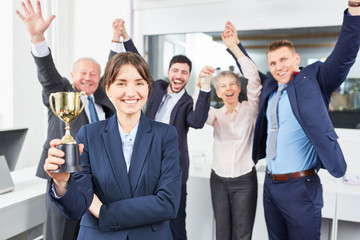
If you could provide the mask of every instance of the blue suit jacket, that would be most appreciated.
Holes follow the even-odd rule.
[[[347,16],[345,13],[343,23],[339,37],[334,50],[324,63],[319,62],[309,65],[304,68],[288,83],[287,90],[291,107],[295,116],[305,133],[316,150],[323,167],[327,169],[332,176],[339,177],[344,176],[346,169],[346,163],[339,145],[337,141],[338,137],[334,130],[332,123],[328,114],[328,106],[332,92],[336,90],[346,78],[349,71],[355,60],[360,44],[360,16]],[[260,159],[265,157],[267,132],[266,108],[269,96],[273,92],[277,89],[277,81],[272,77],[267,77],[263,74],[260,75],[264,78],[262,92],[260,98],[259,111],[255,129],[253,149],[253,158],[255,163]]]
[[[77,143],[84,143],[84,150],[81,156],[81,164],[85,170],[81,172],[71,174],[67,193],[61,199],[55,199],[51,190],[50,194],[64,215],[74,219],[82,218],[78,239],[134,239],[139,240],[160,239],[167,240],[172,238],[168,220],[176,217],[180,200],[181,186],[181,170],[179,164],[178,138],[174,127],[150,120],[142,113],[134,145],[129,172],[127,175],[116,114],[109,119],[88,125],[81,128],[77,136]],[[95,218],[88,210],[93,198],[94,192],[104,204],[101,208],[99,219]]]
[[[184,95],[183,95],[172,110],[169,124],[175,126],[178,134],[179,140],[180,159],[180,163],[182,170],[182,181],[184,185],[188,179],[189,165],[189,157],[187,139],[187,134],[190,127],[198,129],[203,127],[208,117],[208,113],[210,106],[210,100],[211,94],[209,91],[208,93],[201,91],[195,106],[195,111],[193,108],[193,98],[185,91]],[[145,111],[146,116],[153,120],[154,120],[163,97],[167,90],[168,82],[162,80],[153,81],[153,86],[148,99]],[[139,54],[131,39],[124,43],[126,50],[137,53]]]

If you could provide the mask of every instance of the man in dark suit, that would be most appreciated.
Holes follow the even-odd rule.
[[[255,130],[253,149],[253,158],[255,163],[262,158],[266,157],[267,167],[264,186],[264,207],[269,239],[320,239],[321,221],[321,210],[323,206],[322,187],[317,172],[321,167],[326,168],[333,177],[340,177],[344,175],[346,170],[346,163],[337,140],[337,136],[328,114],[328,108],[331,94],[342,84],[355,60],[360,44],[360,5],[360,1],[349,1],[349,9],[345,11],[343,23],[339,37],[334,49],[325,62],[318,62],[311,64],[300,70],[299,68],[300,58],[291,42],[286,40],[281,40],[271,43],[268,48],[267,58],[270,71],[272,76],[268,77],[262,75],[264,80]],[[236,30],[231,23],[227,23],[224,33],[229,34],[236,34]],[[239,40],[239,46],[243,49],[241,45]]]
[[[198,129],[203,127],[207,119],[210,106],[210,83],[209,79],[203,79],[202,86],[195,108],[192,97],[184,89],[190,77],[192,63],[186,56],[178,55],[172,58],[169,65],[168,74],[168,81],[162,80],[158,80],[153,83],[152,91],[149,96],[145,111],[146,116],[153,120],[163,122],[175,126],[179,138],[180,164],[182,171],[182,188],[180,205],[177,217],[170,222],[171,231],[175,240],[187,239],[186,233],[185,222],[186,214],[185,210],[186,206],[186,198],[187,192],[186,183],[188,179],[189,167],[189,159],[187,139],[187,134],[190,127]],[[117,19],[114,23],[113,27],[120,29],[126,51],[134,52],[139,54],[136,48],[126,32],[124,25],[124,21]]]
[[[50,25],[55,16],[53,15],[46,20],[42,18],[40,2],[37,0],[37,11],[35,12],[30,1],[27,1],[27,5],[22,3],[24,15],[17,11],[17,13],[26,26],[31,38],[32,52],[37,68],[38,78],[43,88],[43,102],[48,110],[48,125],[47,138],[43,146],[43,151],[38,166],[36,176],[50,180],[43,168],[44,162],[47,157],[51,139],[60,138],[65,134],[65,124],[58,117],[54,115],[49,105],[49,95],[54,92],[76,92],[85,91],[86,95],[94,101],[95,110],[98,120],[102,120],[113,115],[115,109],[103,90],[98,88],[100,81],[100,65],[94,60],[90,58],[81,58],[74,63],[73,71],[71,72],[72,84],[65,78],[60,75],[56,69],[49,49],[45,40],[44,33]],[[46,226],[46,239],[56,240],[57,239],[76,239],[79,222],[65,218],[54,204],[46,198],[47,217]],[[85,105],[85,110],[76,119],[71,122],[71,134],[75,137],[81,126],[97,120],[90,118],[89,99]]]

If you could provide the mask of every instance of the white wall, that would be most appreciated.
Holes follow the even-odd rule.
[[[7,46],[2,48],[2,56],[0,59],[0,72],[2,73],[2,77],[0,79],[0,128],[7,126],[8,127],[12,126],[13,118],[13,100],[12,102],[13,94],[13,71],[9,71],[9,69],[12,69],[13,63],[13,55],[12,51],[13,47],[13,30],[12,21],[10,21],[9,24],[2,24],[2,36],[4,36],[0,38],[0,46]],[[11,1],[5,1],[0,9],[0,16],[4,16],[0,20],[7,19],[12,19],[13,10]]]
[[[75,1],[69,0],[64,1],[69,3],[69,7],[73,13],[71,21],[68,21],[68,30],[64,29],[61,32],[71,40],[71,55],[62,57],[60,64],[60,66],[64,67],[64,74],[71,71],[72,63],[75,59],[86,56],[96,59],[102,67],[103,70],[108,59],[109,49],[112,38],[112,22],[114,19],[121,18],[125,20],[125,25],[129,34],[132,32],[131,25],[131,1],[127,0],[105,0],[101,1],[95,0],[77,0]],[[63,9],[63,4],[64,0],[63,0],[57,4],[63,12],[60,12],[61,21],[69,16],[67,15],[68,9]]]
[[[0,62],[0,70],[2,74],[0,81],[0,129],[9,128],[27,127],[29,129],[18,164],[18,168],[34,165],[34,163],[38,161],[44,139],[46,129],[44,126],[44,114],[41,99],[41,90],[40,86],[37,82],[35,66],[30,53],[29,42],[29,38],[22,23],[15,13],[15,9],[20,7],[20,1],[16,0],[14,1],[4,1],[0,10],[2,35],[0,42],[2,49],[2,56]]]

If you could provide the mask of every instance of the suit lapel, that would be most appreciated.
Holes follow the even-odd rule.
[[[118,129],[117,116],[115,113],[109,120],[104,132],[102,135],[104,141],[104,145],[114,175],[118,183],[121,192],[124,198],[131,198],[131,193],[129,179],[127,173],[127,169],[126,164],[124,158],[122,147],[122,143]]]
[[[298,113],[299,113],[298,104],[296,94],[295,86],[297,78],[299,74],[293,78],[288,84],[287,88],[286,89],[288,93],[288,96],[289,100],[292,110],[293,113],[299,122],[299,117],[300,117]]]
[[[166,92],[166,88],[165,90],[158,88],[160,89],[154,89],[154,93],[153,91],[149,97],[149,99],[146,108],[146,114],[149,118],[154,120],[157,112],[160,106],[162,99]]]
[[[135,193],[137,186],[139,178],[143,169],[144,164],[149,150],[152,142],[153,133],[151,127],[150,121],[142,112],[139,125],[134,144],[133,152],[132,153],[129,173],[130,183],[132,192],[132,196]]]

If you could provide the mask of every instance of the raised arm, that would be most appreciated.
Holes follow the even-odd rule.
[[[200,90],[200,88],[204,90],[206,89],[210,89],[211,87],[211,81],[213,77],[213,73],[215,72],[215,69],[209,66],[205,66],[200,73],[198,78],[196,82],[196,88],[193,95],[194,106],[193,104],[194,110],[194,112],[196,108],[196,104],[199,96]],[[207,118],[206,123],[210,125],[213,125],[215,117],[214,109],[211,107],[210,107]]]
[[[44,33],[49,27],[52,21],[55,17],[55,15],[52,15],[46,20],[45,21],[42,15],[41,5],[39,0],[37,0],[36,5],[37,5],[36,9],[36,13],[34,10],[30,0],[27,0],[26,3],[22,2],[21,3],[22,8],[24,13],[23,14],[18,10],[16,10],[16,13],[24,23],[30,35],[32,44],[36,44],[39,43],[45,40]]]
[[[192,98],[193,98],[193,104],[192,108],[193,109],[189,108],[187,119],[187,123],[190,127],[197,128],[202,128],[208,118],[208,114],[210,106],[211,88],[211,82],[212,76],[215,71],[214,67],[209,66],[205,66],[200,73],[198,78],[196,81],[196,88]]]
[[[121,35],[122,37],[124,30],[125,32],[124,21],[125,20],[119,19],[115,19],[112,23],[113,32],[113,36],[112,38],[110,52],[108,57],[108,61],[109,60],[115,55],[118,53],[123,52],[123,49],[121,41]]]
[[[222,39],[224,34],[224,36],[226,38],[231,36],[231,37],[235,39],[224,39],[223,38],[223,42],[225,40],[224,44],[228,47],[227,51],[231,54],[236,61],[236,63],[241,72],[243,73],[242,68],[238,61],[237,60],[238,58],[233,51],[237,51],[236,52],[240,51],[245,55],[251,59],[250,57],[243,46],[242,45],[238,36],[237,30],[236,29],[234,25],[229,21],[227,21],[225,27],[224,31],[222,34]],[[236,44],[238,48],[237,50],[233,45],[232,47],[232,51],[227,44],[230,42],[228,41],[232,41],[229,43],[233,44],[233,41],[236,41]],[[261,80],[262,83],[267,77],[266,75],[259,71],[259,75]]]
[[[229,50],[233,53],[237,60],[238,59],[241,57],[245,56],[245,55],[242,50],[238,47],[238,44],[240,44],[240,41],[237,35],[237,33],[234,27],[231,23],[232,22],[227,22],[224,32],[221,35],[223,43],[224,43]]]
[[[27,30],[30,36],[32,44],[32,54],[37,67],[38,78],[43,88],[43,103],[48,107],[48,97],[51,92],[67,91],[72,88],[70,82],[62,78],[58,72],[55,66],[49,49],[46,43],[44,33],[49,27],[52,21],[55,17],[55,15],[52,15],[45,21],[42,15],[41,5],[39,0],[37,0],[36,5],[36,11],[35,11],[31,2],[28,0],[25,2],[27,3],[21,2],[22,10],[23,13],[16,9],[16,13],[19,17],[24,23]]]
[[[360,44],[360,0],[353,0],[349,2],[349,8],[345,12],[343,18],[343,22],[339,36],[336,44],[331,54],[321,66],[320,71],[318,77],[319,83],[322,89],[327,95],[330,99],[332,92],[336,90],[342,83],[345,80],[350,69],[355,62],[359,50]],[[351,16],[348,15],[349,12]]]
[[[113,37],[112,42],[114,42],[120,44],[121,42],[121,37],[123,42],[126,51],[134,52],[135,53],[139,55],[140,55],[137,49],[131,39],[126,30],[125,23],[125,21],[121,19],[115,19],[113,22],[112,26],[113,28]],[[111,57],[117,53],[110,53],[110,57]]]

